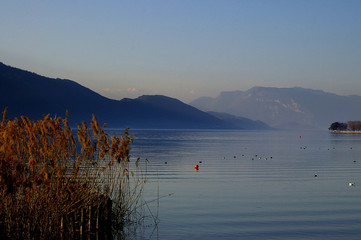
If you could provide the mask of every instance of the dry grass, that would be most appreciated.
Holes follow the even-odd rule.
[[[67,118],[45,116],[43,120],[33,121],[26,117],[7,119],[5,109],[0,126],[0,239],[39,239],[78,238],[80,234],[84,234],[97,230],[98,224],[90,225],[86,228],[84,213],[88,216],[88,222],[94,221],[111,221],[112,228],[120,230],[138,204],[144,183],[143,175],[136,169],[132,171],[129,167],[129,152],[132,141],[127,128],[121,137],[113,136],[110,139],[93,115],[89,129],[86,123],[79,124],[76,133],[69,127]],[[89,210],[97,215],[97,220],[90,215]],[[106,207],[110,199],[112,203],[111,207]],[[102,212],[98,209],[107,210]]]

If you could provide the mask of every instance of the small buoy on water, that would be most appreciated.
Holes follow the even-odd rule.
[[[319,176],[317,175],[316,173],[314,176],[315,178]]]
[[[349,185],[350,187],[355,186],[355,183],[351,182],[349,182]]]
[[[195,165],[194,168],[197,172],[199,169],[199,165]]]
[[[167,164],[167,162],[164,162],[164,164]]]
[[[202,163],[202,161],[199,161],[199,163]]]

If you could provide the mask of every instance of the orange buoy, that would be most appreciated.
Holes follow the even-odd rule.
[[[196,171],[199,170],[199,165],[195,165],[194,168]]]

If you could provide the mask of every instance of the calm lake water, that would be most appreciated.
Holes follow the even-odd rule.
[[[145,187],[144,197],[149,203],[145,212],[151,218],[156,216],[158,220],[144,225],[141,231],[130,237],[134,239],[361,239],[361,135],[353,134],[333,134],[326,131],[307,132],[267,131],[222,131],[132,130],[135,138],[131,153],[133,162],[137,157],[148,160],[147,173],[148,182]],[[199,164],[199,172],[194,170],[195,164]],[[351,181],[355,186],[348,186]],[[159,197],[159,201],[151,201]]]

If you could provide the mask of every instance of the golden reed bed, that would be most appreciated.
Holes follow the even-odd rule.
[[[126,129],[121,137],[115,136],[109,137],[98,123],[93,114],[89,129],[85,122],[78,124],[76,130],[70,129],[67,118],[45,116],[42,120],[33,121],[26,117],[7,119],[5,109],[0,127],[0,239],[66,239],[79,238],[83,235],[100,231],[121,230],[125,222],[136,208],[145,182],[137,168],[131,170],[129,166],[129,156],[130,146],[133,140]],[[105,223],[106,227],[102,228],[101,223]]]

